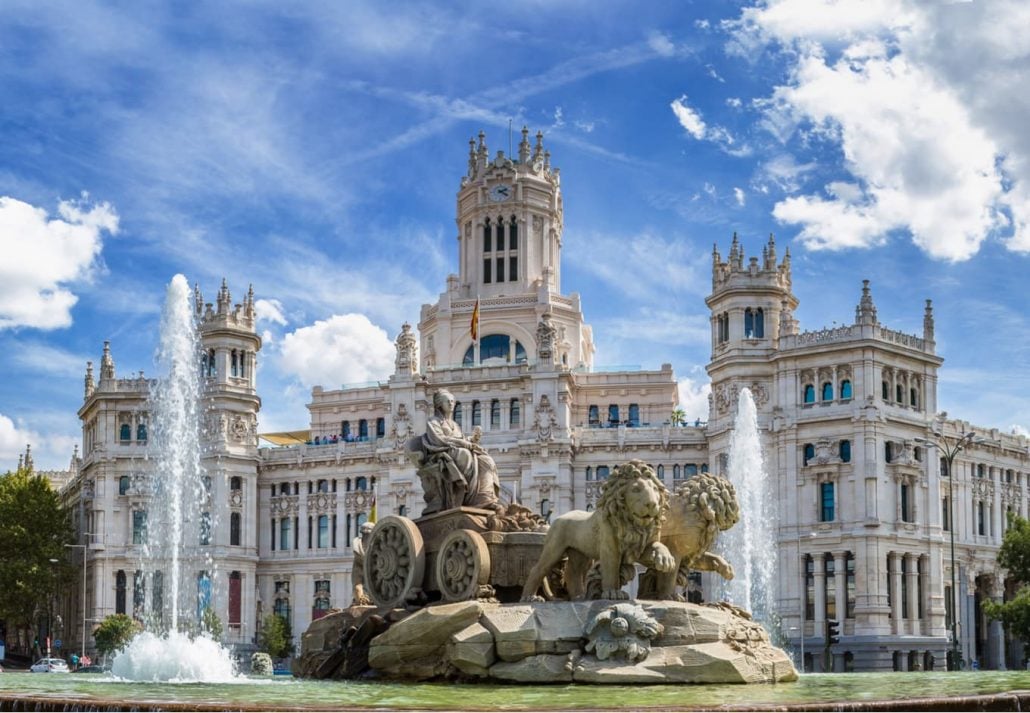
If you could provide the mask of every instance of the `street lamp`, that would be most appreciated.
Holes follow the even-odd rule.
[[[51,565],[51,590],[48,595],[48,611],[47,634],[46,642],[47,646],[47,651],[46,655],[47,659],[51,658],[51,643],[53,636],[53,589],[56,584],[56,579],[53,565],[59,564],[59,559],[55,558],[48,558]]]
[[[948,516],[949,524],[952,590],[951,605],[952,612],[951,621],[952,648],[951,653],[951,670],[961,670],[963,664],[957,632],[958,606],[957,572],[955,550],[954,487],[954,477],[953,463],[956,456],[968,446],[983,441],[977,438],[974,432],[968,432],[957,438],[949,439],[939,430],[933,432],[934,439],[917,437],[913,440],[937,449],[946,465],[949,488]]]
[[[87,614],[86,597],[86,583],[87,556],[88,544],[65,544],[64,546],[68,548],[83,548],[82,571],[82,599],[81,603],[82,609],[82,636],[80,646],[81,650],[80,659],[85,657],[86,629],[86,618]],[[82,533],[86,537],[91,537],[94,533]]]

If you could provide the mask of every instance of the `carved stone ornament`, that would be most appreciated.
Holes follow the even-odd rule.
[[[536,331],[538,361],[543,364],[553,364],[556,356],[555,347],[557,335],[557,331],[551,320],[550,312],[546,312],[542,315]]]
[[[395,367],[398,374],[406,373],[411,374],[417,372],[417,341],[415,337],[410,324],[405,322],[402,327],[402,331],[398,336],[395,343],[396,351]]]
[[[599,660],[606,660],[610,658],[622,659],[632,663],[645,660],[651,651],[651,640],[663,632],[665,628],[645,612],[640,605],[628,603],[620,603],[603,610],[591,619],[586,626],[584,636],[587,640],[585,651],[594,653]]]
[[[235,416],[232,422],[231,433],[232,439],[237,442],[241,442],[245,440],[248,432],[248,427],[244,420],[241,416]]]
[[[397,412],[392,419],[392,431],[391,436],[394,441],[396,448],[401,448],[410,436],[411,429],[410,420],[406,404],[400,403],[397,408]]]
[[[543,442],[553,440],[553,429],[557,424],[557,419],[551,406],[548,396],[545,394],[541,395],[539,403],[536,409],[535,425],[537,432],[537,440]]]

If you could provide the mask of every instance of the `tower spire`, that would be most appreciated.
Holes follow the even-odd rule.
[[[859,303],[856,309],[856,324],[863,325],[877,325],[877,311],[871,295],[870,285],[870,281],[867,279],[863,281],[862,295]]]
[[[93,372],[93,361],[87,361],[86,367],[86,371],[84,379],[84,399],[88,399],[95,391],[95,384]]]
[[[111,353],[110,344],[110,340],[105,340],[104,343],[102,358],[101,362],[100,379],[102,381],[115,378],[115,365]]]
[[[926,299],[923,324],[923,339],[928,342],[931,342],[935,340],[935,330],[933,308],[931,299]]]

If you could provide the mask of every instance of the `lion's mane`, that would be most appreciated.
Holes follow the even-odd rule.
[[[687,479],[689,480],[676,488],[675,495],[677,499],[681,498],[707,523],[710,530],[715,531],[728,529],[739,521],[740,512],[734,486],[727,479],[706,473]]]
[[[664,485],[657,477],[654,471],[646,462],[634,459],[616,467],[602,486],[596,507],[610,525],[623,549],[623,560],[639,558],[646,547],[657,540],[661,525],[668,512],[668,493]],[[660,496],[659,516],[649,523],[638,522],[625,503],[627,490],[637,480],[649,481],[654,485]]]

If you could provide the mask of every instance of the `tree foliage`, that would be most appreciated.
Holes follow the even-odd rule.
[[[1030,521],[1017,516],[1011,519],[1010,526],[1006,532],[998,556],[998,563],[1007,570],[1014,579],[1022,585],[1013,598],[1004,603],[984,601],[984,612],[989,618],[1000,620],[1013,635],[1030,645]]]
[[[9,625],[25,626],[34,631],[38,615],[49,610],[51,600],[62,584],[69,581],[76,569],[69,563],[68,550],[63,546],[74,541],[69,513],[62,508],[58,496],[46,478],[35,474],[30,468],[23,467],[0,477],[0,596],[0,618],[6,619]]]
[[[136,621],[126,614],[114,614],[106,617],[94,632],[94,637],[98,651],[102,654],[107,654],[115,652],[121,649],[137,634],[142,630],[142,626]]]
[[[264,619],[259,636],[259,647],[274,658],[284,658],[292,655],[294,648],[292,641],[292,635],[290,623],[283,617],[277,614],[270,614]]]
[[[681,408],[677,408],[672,411],[671,416],[671,424],[676,427],[683,426],[686,422],[686,415],[685,411]]]
[[[201,621],[201,627],[202,631],[208,633],[212,639],[217,641],[221,639],[223,631],[222,623],[212,607],[205,607],[202,614]]]

